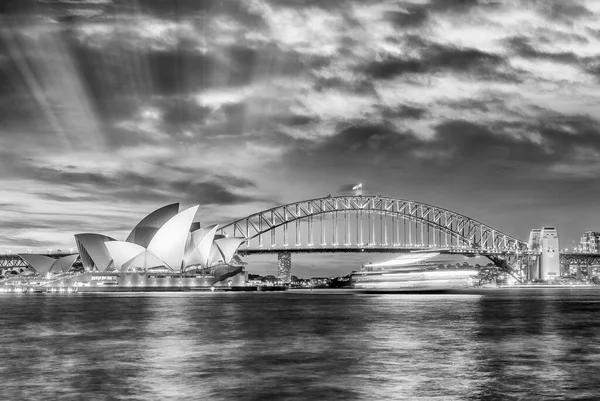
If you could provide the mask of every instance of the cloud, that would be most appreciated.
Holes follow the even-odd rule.
[[[478,74],[482,79],[518,80],[517,76],[506,71],[506,65],[504,60],[501,56],[471,48],[460,48],[429,43],[423,45],[421,58],[405,58],[391,57],[371,63],[364,67],[364,72],[375,79],[392,79],[403,74],[422,74],[448,71],[458,74]]]
[[[569,51],[559,52],[549,52],[537,50],[530,44],[529,38],[519,37],[514,37],[509,40],[509,44],[518,55],[525,58],[540,59],[550,60],[554,62],[571,64],[572,63],[576,63],[580,60],[574,53]]]
[[[423,118],[427,113],[427,109],[422,107],[416,107],[408,105],[402,105],[402,104],[395,107],[388,107],[384,108],[382,112],[383,116],[393,118],[418,119]]]
[[[396,25],[400,28],[403,28],[423,25],[429,17],[429,11],[424,7],[415,7],[400,11],[387,11],[385,15],[386,19]]]
[[[296,163],[295,168],[317,170],[333,165],[342,170],[355,171],[352,166],[358,162],[362,166],[372,166],[371,179],[375,171],[392,177],[395,172],[405,176],[409,172],[416,181],[428,182],[443,176],[448,186],[458,180],[463,187],[470,179],[472,188],[492,178],[497,185],[511,185],[522,187],[538,182],[557,180],[589,179],[595,163],[590,164],[600,149],[600,122],[585,116],[556,116],[550,120],[549,116],[536,122],[509,123],[498,121],[487,126],[463,120],[449,120],[435,126],[436,135],[428,140],[419,140],[409,133],[396,131],[391,125],[364,125],[347,128],[327,140],[308,146],[299,144],[298,149],[288,156]]]
[[[21,237],[54,245],[46,229],[57,220],[43,212],[84,215],[90,209],[106,218],[89,220],[90,231],[101,225],[120,233],[132,207],[149,208],[174,201],[203,204],[206,216],[213,219],[247,215],[277,201],[285,202],[328,194],[346,182],[362,181],[367,189],[409,198],[422,198],[490,216],[490,224],[540,225],[536,221],[512,217],[521,206],[533,216],[548,209],[548,216],[559,215],[564,204],[580,204],[583,216],[589,201],[574,196],[573,183],[585,183],[591,194],[597,193],[596,159],[599,152],[597,111],[600,70],[600,8],[592,1],[405,1],[393,3],[351,0],[319,1],[205,1],[75,2],[58,1],[1,3],[8,13],[0,17],[0,179],[6,189],[2,201],[8,205],[0,214],[16,223],[27,213],[40,217],[41,234],[25,225]],[[564,224],[569,236],[577,231],[575,224]]]
[[[46,168],[40,168],[35,171],[35,176],[44,181],[55,185],[81,189],[81,193],[89,195],[71,197],[58,194],[42,194],[44,198],[60,201],[89,200],[93,198],[107,200],[130,200],[143,199],[162,202],[168,202],[176,198],[191,203],[223,205],[255,201],[264,199],[252,195],[239,193],[240,190],[255,188],[256,184],[248,179],[226,175],[218,175],[212,178],[208,177],[187,179],[179,178],[175,180],[163,180],[160,175],[140,174],[132,171],[112,173],[85,172],[58,170]]]

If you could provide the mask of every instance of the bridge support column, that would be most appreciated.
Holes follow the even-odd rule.
[[[291,252],[278,252],[278,265],[277,276],[280,281],[284,283],[291,283]]]

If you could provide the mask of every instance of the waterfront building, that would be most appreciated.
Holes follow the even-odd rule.
[[[580,240],[580,244],[579,249],[580,252],[589,253],[600,253],[600,232],[592,231],[587,231],[583,233],[583,234]]]
[[[557,231],[554,227],[543,227],[543,228],[531,230],[529,240],[529,249],[533,251],[540,251],[540,257],[529,265],[527,275],[529,280],[537,280],[550,281],[560,277],[560,270],[559,241]]]
[[[314,277],[310,278],[310,285],[313,286],[323,286],[329,284],[329,283],[331,280],[330,278],[326,277]]]

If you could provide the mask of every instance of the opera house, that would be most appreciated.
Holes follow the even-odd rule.
[[[88,233],[76,234],[75,238],[82,266],[77,272],[72,266],[78,255],[70,255],[56,260],[46,256],[26,254],[19,255],[30,267],[29,274],[39,275],[44,278],[43,286],[54,289],[76,288],[80,291],[138,291],[177,290],[244,286],[246,281],[245,264],[235,252],[245,238],[228,238],[217,234],[218,225],[202,227],[194,219],[199,206],[195,206],[179,212],[179,204],[175,203],[156,210],[141,220],[123,242],[105,235]]]

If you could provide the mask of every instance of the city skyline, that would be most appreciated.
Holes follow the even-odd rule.
[[[352,195],[352,187],[362,181],[364,193],[414,200],[456,211],[526,241],[532,228],[556,226],[563,249],[578,243],[583,231],[600,231],[600,217],[596,212],[600,190],[600,123],[596,114],[600,96],[600,4],[590,1],[401,1],[397,2],[333,1],[146,1],[142,2],[34,0],[0,5],[0,219],[0,250],[75,248],[73,233],[96,232],[122,239],[140,216],[134,210],[150,211],[168,203],[200,204],[197,219],[207,223],[224,223],[281,204],[333,194]]]

